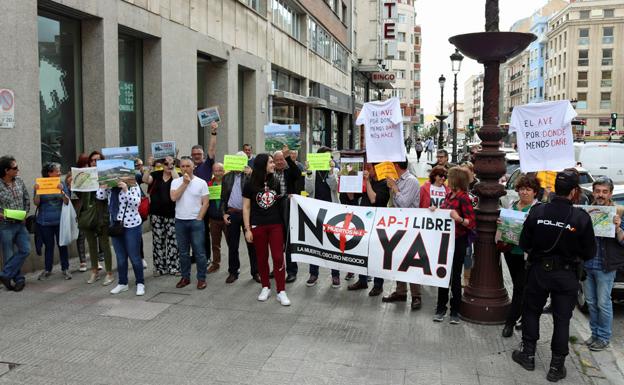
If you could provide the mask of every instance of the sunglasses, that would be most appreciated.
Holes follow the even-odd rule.
[[[441,175],[439,174],[435,176],[442,178],[447,178],[447,175]]]
[[[11,167],[8,169],[12,170],[17,171],[19,170],[18,166],[14,166],[16,167]]]

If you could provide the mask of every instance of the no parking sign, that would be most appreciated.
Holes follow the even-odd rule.
[[[14,92],[9,89],[0,89],[0,128],[14,128],[15,124],[14,113]]]

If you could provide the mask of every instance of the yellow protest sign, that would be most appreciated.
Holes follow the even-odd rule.
[[[540,186],[543,188],[548,188],[552,191],[556,190],[555,189],[555,181],[557,172],[553,171],[541,171],[537,173],[537,178],[538,178],[540,182]]]
[[[36,178],[36,183],[39,187],[36,192],[37,195],[43,195],[60,194],[61,190],[57,187],[60,183],[60,177],[49,177],[45,178]]]
[[[222,185],[214,185],[212,186],[208,186],[209,192],[209,200],[219,200],[221,197]]]
[[[382,180],[388,178],[388,177],[396,181],[399,177],[394,166],[393,162],[383,162],[375,165],[375,171],[377,176],[377,180]]]
[[[244,155],[224,155],[224,171],[243,171],[245,167],[248,163],[248,158]]]
[[[330,170],[331,153],[328,152],[324,153],[307,153],[308,170],[313,171],[326,171]]]
[[[6,209],[3,210],[3,215],[5,219],[9,219],[21,221],[25,219],[27,214],[26,211],[22,210]]]

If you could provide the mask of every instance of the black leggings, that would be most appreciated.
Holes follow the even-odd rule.
[[[467,247],[467,236],[465,235],[455,239],[455,247],[453,259],[450,283],[450,290],[452,296],[450,300],[450,312],[451,316],[455,316],[459,315],[459,310],[461,302],[462,289],[461,280],[462,269]],[[447,309],[447,304],[449,301],[449,288],[438,288],[438,295],[436,313],[445,313]]]

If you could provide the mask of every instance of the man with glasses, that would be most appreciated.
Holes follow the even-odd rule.
[[[182,277],[175,287],[182,288],[190,284],[191,263],[190,252],[191,246],[197,265],[197,289],[206,289],[207,260],[204,239],[205,235],[204,222],[209,203],[209,193],[207,183],[199,177],[193,175],[193,160],[188,157],[182,157],[180,166],[183,176],[172,181],[170,195],[172,201],[176,202],[175,213],[175,227],[178,250],[180,255],[181,273]]]
[[[4,261],[3,268],[0,274],[0,282],[10,291],[22,291],[25,285],[25,278],[21,273],[21,269],[30,251],[30,238],[25,225],[25,215],[30,211],[30,203],[28,191],[23,181],[19,176],[19,169],[15,158],[11,156],[1,156],[0,161],[0,239]],[[6,215],[5,210],[15,210],[23,214],[24,219],[17,215]]]
[[[613,311],[611,297],[611,293],[618,268],[624,267],[624,232],[621,218],[616,212],[613,221],[615,225],[615,232],[614,237],[596,237],[597,252],[593,258],[585,262],[584,266],[587,276],[583,284],[583,291],[589,309],[590,319],[591,337],[584,343],[593,351],[601,351],[608,347],[612,333]],[[599,178],[592,185],[593,206],[615,206],[612,197],[614,185],[610,178]]]
[[[522,317],[522,341],[521,350],[513,350],[512,359],[528,371],[535,371],[535,358],[536,344],[539,337],[540,318],[547,299],[550,294],[554,325],[551,344],[552,356],[546,380],[555,382],[566,377],[565,359],[569,352],[569,327],[579,288],[579,262],[589,260],[596,255],[596,245],[592,221],[587,212],[573,205],[581,191],[578,172],[574,169],[567,169],[556,174],[555,185],[555,195],[550,203],[536,205],[530,211],[526,219],[521,233],[519,245],[529,256]]]
[[[433,166],[433,167],[440,166],[444,167],[447,170],[454,166],[456,166],[455,165],[449,162],[449,155],[447,150],[443,149],[439,149],[437,152],[436,157],[437,161]]]
[[[198,144],[193,146],[191,150],[191,156],[193,164],[193,174],[208,183],[212,177],[212,170],[215,162],[217,141],[217,136],[218,122],[212,122],[210,126],[211,132],[206,159],[204,159],[204,154],[203,147]],[[208,216],[206,216],[204,222],[204,227],[205,231],[204,238],[204,247],[209,260],[211,250],[210,235]]]

